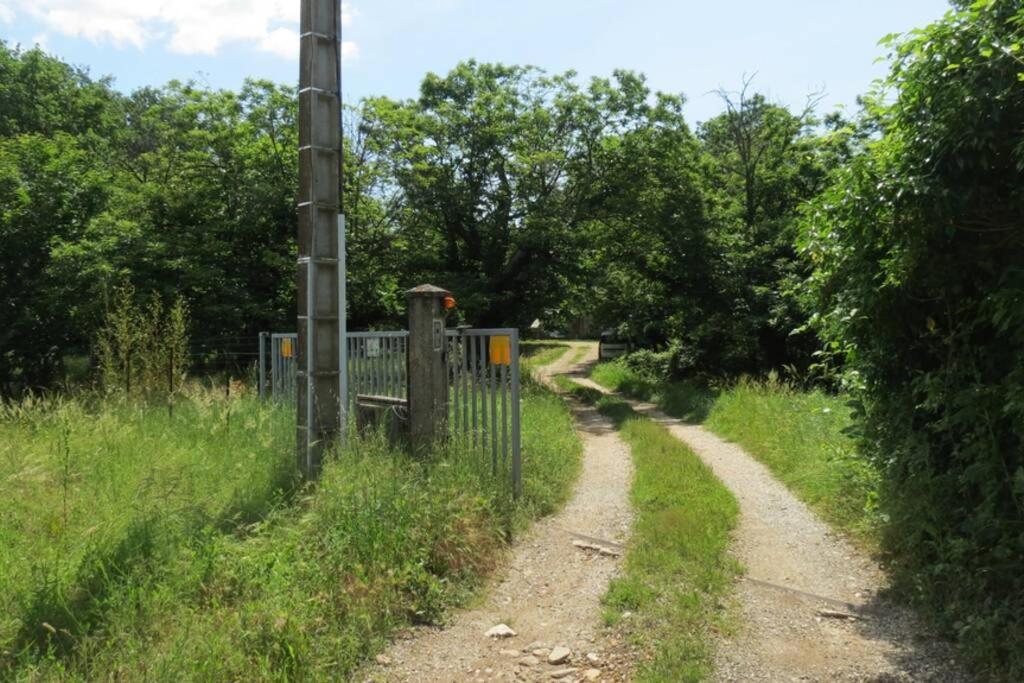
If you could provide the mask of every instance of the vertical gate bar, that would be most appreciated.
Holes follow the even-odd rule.
[[[361,393],[365,393],[362,376],[362,339],[357,337],[354,341],[353,373],[354,375],[354,400]]]
[[[396,397],[401,398],[405,398],[406,394],[405,379],[406,348],[406,340],[400,336],[396,341],[395,371],[396,373]]]
[[[461,411],[459,389],[459,369],[461,362],[461,352],[459,345],[458,337],[451,337],[451,352],[448,359],[448,363],[451,371],[451,384],[453,396],[452,406],[453,410],[453,422],[454,432],[456,436],[459,434],[460,426],[460,415]]]
[[[497,473],[498,465],[498,438],[497,415],[497,404],[496,395],[498,388],[496,381],[496,368],[492,358],[490,358],[489,369],[489,382],[491,389],[490,393],[491,437],[492,465],[494,473]]]
[[[276,360],[275,345],[275,341],[273,337],[271,337],[270,346],[270,394],[272,400],[276,398],[275,366]]]
[[[265,358],[266,344],[266,332],[260,332],[258,336],[258,397],[262,402],[266,397],[266,393],[265,389],[266,381]]]
[[[397,398],[401,398],[401,373],[399,361],[402,357],[400,352],[401,348],[401,339],[397,337],[393,339],[391,360],[390,362],[393,381],[392,394]]]
[[[386,374],[385,337],[380,337],[377,342],[378,354],[375,364],[377,369],[378,385],[377,395],[386,395]]]
[[[481,422],[481,450],[486,457],[489,434],[488,425],[488,380],[487,372],[489,364],[488,351],[488,337],[481,336],[479,339],[481,355]]]
[[[390,368],[389,363],[389,347],[388,343],[389,339],[386,337],[381,337],[378,343],[380,354],[378,357],[378,362],[380,381],[379,394],[385,396],[389,395],[390,378],[389,377]]]
[[[511,332],[511,347],[512,413],[512,481],[514,498],[518,498],[521,492],[520,432],[520,377],[519,354],[519,330],[514,328]]]
[[[387,395],[387,391],[386,386],[387,382],[386,373],[386,353],[385,346],[386,338],[380,336],[378,343],[378,350],[377,363],[379,383],[378,390],[378,395]]]
[[[504,467],[508,462],[508,427],[507,404],[507,378],[508,380],[507,366],[502,364],[500,370],[501,398],[501,416],[502,438],[502,463]]]
[[[464,331],[460,331],[460,341],[462,350],[461,357],[461,380],[463,389],[462,394],[462,402],[463,418],[462,422],[464,434],[468,434],[469,430],[468,378],[468,357],[467,338]]]
[[[398,347],[398,338],[392,338],[389,343],[390,350],[389,353],[389,375],[391,379],[391,386],[388,394],[398,398],[398,386],[399,382],[398,373],[398,369],[396,360],[398,355],[397,351]]]
[[[383,339],[380,337],[376,337],[375,340],[376,355],[373,360],[374,394],[379,395],[383,394],[383,389],[382,384],[383,380],[382,367],[382,345]]]
[[[479,401],[480,423],[479,427],[480,435],[480,447],[482,452],[486,454],[486,448],[488,435],[487,428],[487,390],[486,379],[487,357],[486,338],[482,335],[477,337],[478,353],[478,364],[477,373],[479,388]]]
[[[375,387],[374,366],[374,362],[370,352],[372,338],[366,338],[364,341],[365,347],[366,377],[367,393],[372,395],[376,393]]]
[[[377,395],[378,393],[376,370],[376,359],[371,355],[370,351],[373,347],[375,341],[379,352],[379,341],[375,338],[371,337],[366,339],[366,351],[367,365],[369,394]]]
[[[476,401],[477,393],[477,381],[476,370],[477,354],[476,343],[477,337],[469,337],[470,341],[470,350],[471,354],[470,363],[471,369],[470,382],[471,388],[470,407],[472,419],[472,447],[477,447],[477,405]]]
[[[377,379],[377,389],[374,393],[380,396],[386,395],[387,391],[384,387],[384,337],[377,337],[377,356],[374,360],[374,368]]]

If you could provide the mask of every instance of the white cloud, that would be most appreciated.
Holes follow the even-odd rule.
[[[42,23],[49,31],[68,36],[84,38],[98,44],[109,43],[119,47],[132,46],[141,49],[155,42],[166,44],[170,50],[183,54],[215,54],[225,45],[231,43],[247,44],[286,59],[295,59],[298,55],[299,0],[13,0],[16,9]],[[348,2],[342,2],[342,24],[349,27],[356,13]],[[346,40],[342,48],[343,59],[358,56],[358,47]],[[0,21],[10,23],[15,13],[6,4],[0,4]]]

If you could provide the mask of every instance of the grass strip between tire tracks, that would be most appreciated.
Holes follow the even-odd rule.
[[[631,451],[635,469],[630,495],[636,516],[622,575],[612,581],[603,600],[605,623],[621,630],[642,653],[635,677],[637,681],[699,681],[711,672],[714,634],[730,628],[725,601],[740,567],[728,552],[730,533],[737,521],[739,505],[731,493],[687,446],[654,422],[635,413],[625,401],[581,385],[564,376],[555,379],[559,388],[581,401],[596,406],[601,413],[610,418]]]

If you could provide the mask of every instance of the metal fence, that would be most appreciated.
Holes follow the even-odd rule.
[[[277,402],[294,402],[296,395],[297,367],[297,333],[264,333],[259,334],[259,359],[258,363],[259,385],[259,394],[261,398],[270,398]],[[269,356],[270,378],[266,376],[268,355]]]
[[[479,329],[446,329],[445,356],[448,380],[449,432],[460,444],[489,460],[493,471],[507,473],[517,493],[521,480],[519,335],[515,328]],[[347,360],[347,395],[344,404],[348,414],[353,415],[358,397],[378,397],[407,400],[408,331],[389,331],[350,332],[346,334]],[[297,338],[295,334],[263,333],[260,337],[260,394],[276,401],[293,401],[295,397]],[[267,383],[265,352],[269,355],[270,377]]]

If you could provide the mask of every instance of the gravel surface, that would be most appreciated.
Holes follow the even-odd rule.
[[[738,581],[734,595],[738,603],[739,628],[734,637],[722,638],[716,651],[714,681],[962,681],[971,680],[955,663],[949,644],[931,637],[911,612],[882,598],[887,579],[879,566],[823,523],[761,464],[736,445],[725,441],[705,429],[664,415],[650,404],[630,400],[634,409],[665,426],[709,465],[720,480],[736,495],[741,508],[732,551],[745,567],[746,576]],[[590,380],[577,376],[574,380],[606,392]]]
[[[515,680],[538,681],[628,680],[629,657],[601,626],[600,600],[610,580],[618,571],[622,558],[575,546],[573,540],[626,542],[632,521],[628,495],[633,466],[628,451],[607,420],[592,409],[574,405],[574,415],[584,445],[583,468],[572,497],[561,512],[536,523],[512,547],[505,572],[496,578],[477,607],[456,613],[446,627],[414,629],[405,633],[357,679],[376,681],[445,681]],[[558,361],[540,371],[543,378],[575,369],[570,364],[574,351],[570,350]],[[485,632],[500,624],[506,624],[516,635],[502,638],[486,637]],[[597,356],[594,346],[587,361]]]

